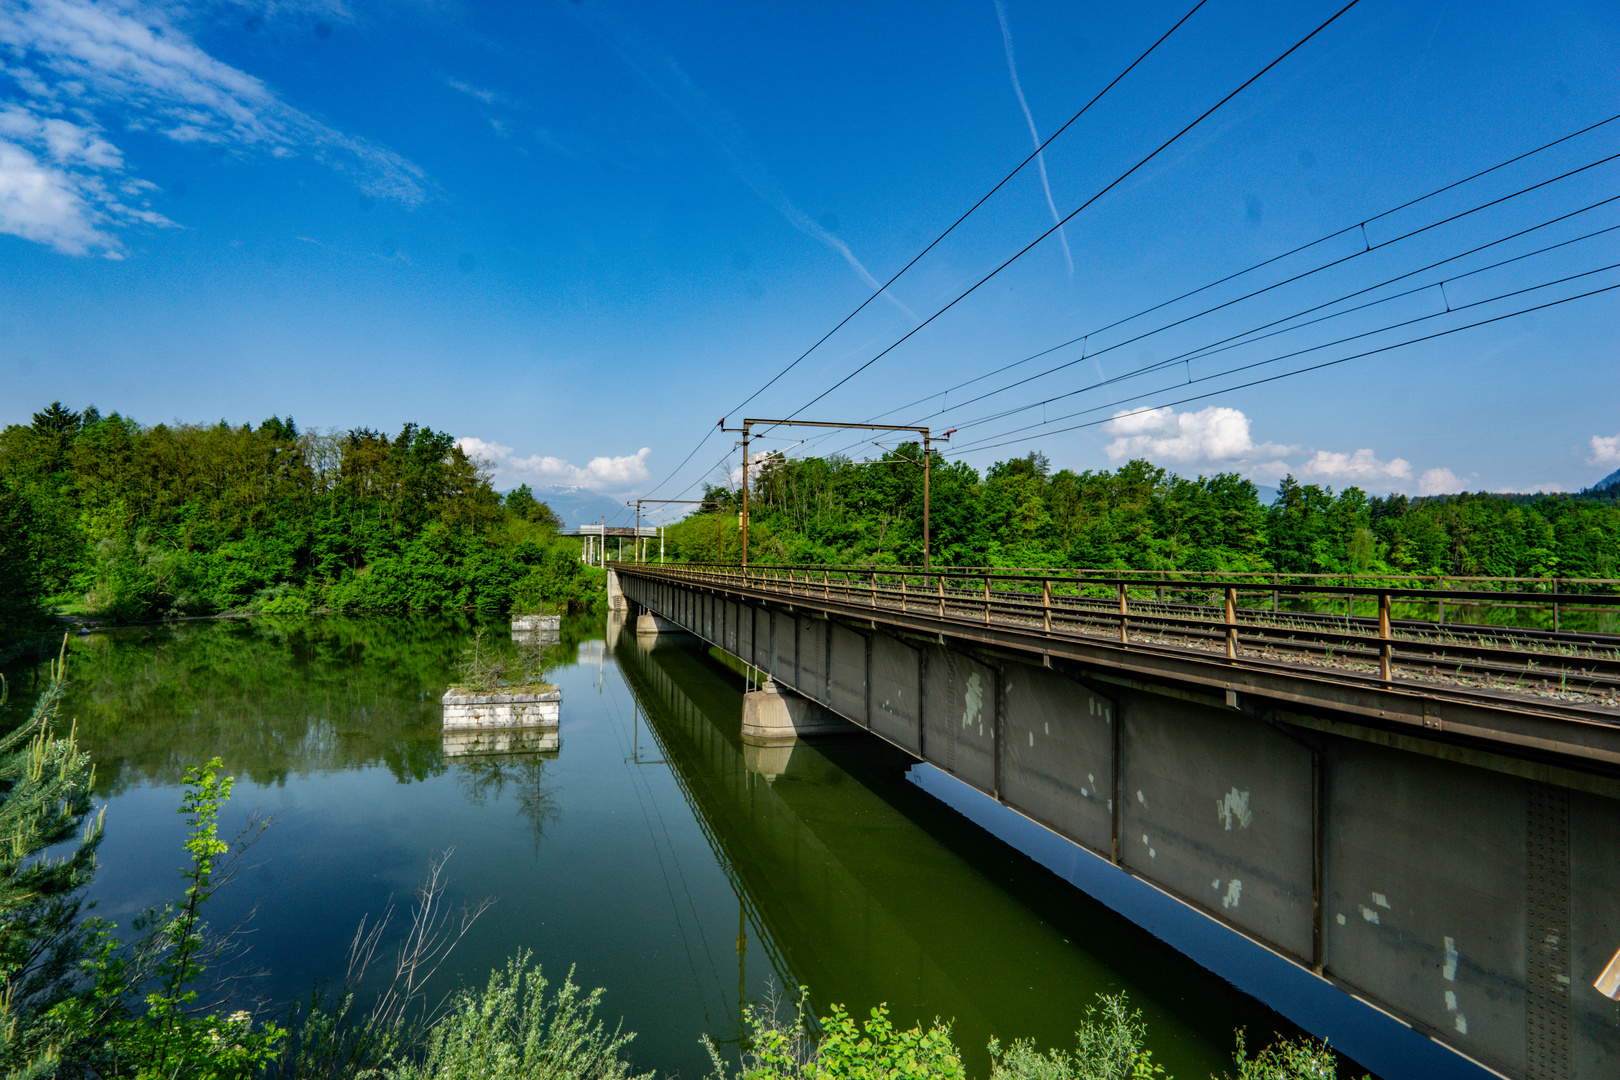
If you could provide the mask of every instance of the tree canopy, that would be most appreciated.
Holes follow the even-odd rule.
[[[394,436],[364,428],[327,432],[300,429],[291,417],[272,416],[259,424],[141,424],[116,412],[103,416],[93,406],[77,413],[54,401],[27,425],[13,424],[0,431],[0,613],[14,626],[43,604],[126,620],[248,607],[291,612],[322,606],[356,610],[428,610],[593,603],[600,582],[577,560],[577,547],[558,540],[558,518],[525,487],[503,497],[492,488],[487,468],[466,454],[449,434],[409,422]]]
[[[1251,481],[1233,472],[1186,478],[1140,459],[1110,471],[1053,470],[1045,455],[1032,453],[992,465],[982,477],[966,464],[936,459],[931,469],[932,550],[936,563],[950,565],[1184,570],[1198,572],[1265,570],[1298,573],[1398,573],[1443,575],[1613,577],[1620,573],[1620,507],[1612,495],[1505,497],[1482,493],[1413,500],[1403,495],[1372,497],[1354,486],[1339,491],[1286,477],[1269,506]],[[923,494],[920,446],[905,443],[875,459],[769,457],[750,470],[750,558],[762,562],[842,562],[916,565],[922,561]],[[677,559],[713,560],[719,533],[722,561],[736,561],[740,492],[711,486],[704,497],[724,514],[720,525],[707,507],[669,530],[666,550]]]

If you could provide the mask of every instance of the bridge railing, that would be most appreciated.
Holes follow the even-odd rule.
[[[1278,612],[1376,618],[1380,596],[1389,594],[1396,619],[1483,630],[1494,628],[1539,629],[1620,636],[1620,579],[1565,577],[1518,577],[1458,575],[1284,573],[1271,571],[1122,570],[1115,568],[1038,568],[955,566],[925,572],[919,568],[893,565],[755,564],[747,569],[770,575],[877,575],[885,584],[901,578],[991,579],[996,590],[1037,592],[1049,581],[1056,595],[1111,596],[1122,583],[1132,599],[1176,600],[1194,604],[1231,586],[1240,590],[1239,606],[1248,609],[1269,605]],[[683,563],[670,565],[724,572],[737,571],[736,564]]]
[[[639,572],[848,608],[865,608],[946,622],[1015,627],[1061,637],[1103,638],[1126,645],[1171,646],[1225,654],[1227,660],[1299,659],[1373,672],[1383,680],[1417,675],[1509,689],[1557,684],[1557,693],[1613,702],[1620,689],[1620,581],[1603,579],[1459,578],[1154,571],[883,567],[681,564],[633,567]]]

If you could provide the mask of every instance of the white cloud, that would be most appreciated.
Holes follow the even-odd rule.
[[[49,245],[64,254],[81,255],[98,249],[108,253],[116,252],[116,243],[97,226],[104,217],[82,197],[74,178],[62,170],[42,163],[24,148],[0,139],[0,231]]]
[[[1144,408],[1117,413],[1102,429],[1116,438],[1105,447],[1105,453],[1114,461],[1129,457],[1144,457],[1154,461],[1181,464],[1214,464],[1236,468],[1256,458],[1287,454],[1296,448],[1270,443],[1255,444],[1250,435],[1251,421],[1241,411],[1227,407],[1209,406],[1197,412],[1178,413],[1172,407]]]
[[[464,437],[456,440],[456,444],[470,458],[495,462],[507,457],[513,452],[513,448],[474,437]]]
[[[580,487],[593,491],[622,490],[649,479],[650,474],[646,463],[652,452],[648,446],[631,455],[594,457],[583,468],[558,457],[539,455],[519,458],[512,456],[514,448],[472,437],[457,439],[457,444],[471,457],[488,461],[495,467],[496,474],[526,481],[542,481]]]
[[[1620,462],[1620,433],[1610,437],[1594,436],[1590,439],[1589,444],[1592,456],[1588,459],[1588,463],[1594,465]]]
[[[1419,478],[1418,491],[1419,495],[1435,495],[1459,493],[1463,482],[1448,468],[1438,467],[1424,471]]]
[[[1301,447],[1253,441],[1251,420],[1240,410],[1212,405],[1196,412],[1177,412],[1171,407],[1135,409],[1118,413],[1102,427],[1114,439],[1103,448],[1112,461],[1140,457],[1168,466],[1188,466],[1238,472],[1258,482],[1273,482],[1290,473],[1306,483],[1322,483],[1337,487],[1357,486],[1372,492],[1411,491],[1415,468],[1404,458],[1381,459],[1368,447],[1349,453],[1311,448],[1309,457],[1300,462]],[[1419,495],[1460,492],[1463,483],[1449,468],[1437,467],[1424,472],[1416,480]],[[1613,453],[1620,459],[1620,436],[1615,436]],[[1594,453],[1600,453],[1598,443],[1606,440],[1593,440]]]
[[[1302,477],[1319,478],[1340,482],[1360,483],[1410,479],[1412,472],[1410,463],[1398,457],[1385,461],[1379,460],[1371,449],[1359,449],[1352,454],[1317,450],[1313,457],[1301,465],[1299,472]],[[1449,470],[1430,470],[1431,474],[1443,472],[1449,476]]]
[[[78,255],[96,250],[116,256],[120,246],[106,227],[137,220],[159,225],[172,224],[147,207],[125,205],[112,196],[105,174],[123,174],[126,162],[95,117],[113,113],[122,128],[156,132],[178,142],[210,144],[286,157],[303,152],[351,176],[367,193],[414,207],[426,198],[426,177],[418,167],[391,151],[339,131],[284,102],[259,79],[210,57],[169,17],[170,7],[155,0],[95,3],[84,0],[37,0],[0,5],[0,86],[11,82],[20,97],[0,112],[0,135],[34,159],[44,156],[56,174],[46,186],[23,158],[11,153],[8,189],[39,194],[14,200],[0,229]],[[112,184],[132,199],[154,190],[149,183],[120,176]],[[76,194],[80,208],[75,219],[61,198],[45,198],[46,189]]]

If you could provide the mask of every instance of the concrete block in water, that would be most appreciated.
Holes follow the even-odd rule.
[[[742,725],[742,738],[745,744],[760,746],[776,746],[790,744],[801,737],[850,733],[858,730],[854,725],[812,701],[790,691],[784,691],[772,681],[767,681],[763,689],[744,694]]]
[[[560,634],[561,615],[525,615],[514,617],[511,622],[511,630],[515,633],[539,632],[545,634]]]
[[[517,727],[556,727],[560,721],[560,689],[553,688],[545,690],[514,688],[484,693],[476,693],[453,687],[446,691],[441,700],[443,707],[443,726],[447,729],[471,729]]]

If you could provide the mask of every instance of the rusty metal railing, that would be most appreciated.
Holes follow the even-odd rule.
[[[1191,650],[1233,663],[1311,664],[1373,674],[1385,684],[1406,680],[1446,683],[1458,687],[1541,694],[1572,702],[1613,708],[1620,696],[1620,581],[1605,579],[1373,576],[1052,569],[855,567],[789,565],[748,567],[680,564],[634,567],[642,573],[777,597],[926,618],[945,624],[1012,627],[1055,637],[1110,642],[1120,647],[1165,647]]]

